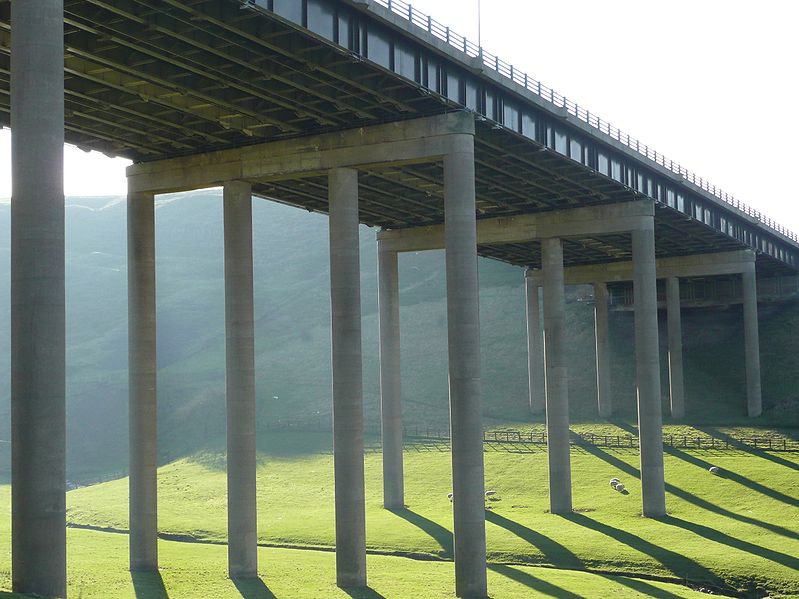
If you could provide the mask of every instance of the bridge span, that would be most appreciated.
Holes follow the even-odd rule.
[[[344,588],[366,586],[358,224],[378,227],[381,373],[385,507],[392,510],[404,506],[397,255],[407,250],[446,249],[456,593],[463,598],[487,596],[477,270],[478,254],[526,268],[531,410],[547,412],[551,512],[568,514],[572,510],[568,431],[568,365],[565,359],[564,284],[593,283],[596,299],[598,413],[612,414],[607,343],[607,284],[633,281],[643,515],[665,516],[656,280],[667,279],[671,415],[684,415],[679,277],[740,275],[744,308],[748,415],[761,413],[756,277],[786,276],[799,270],[798,236],[403,2],[395,0],[47,0],[34,3],[0,1],[0,124],[13,126],[12,279],[13,589],[49,596],[65,596],[63,142],[134,160],[128,172],[130,439],[130,565],[133,570],[157,570],[155,290],[154,196],[165,192],[224,186],[227,351],[229,570],[232,577],[257,577],[251,209],[252,195],[330,215],[333,395],[335,455],[337,583]]]

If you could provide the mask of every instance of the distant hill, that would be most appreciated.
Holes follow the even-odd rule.
[[[205,438],[224,429],[224,301],[221,191],[212,190],[160,197],[157,206],[157,273],[160,448],[165,459],[203,446]],[[126,214],[124,198],[69,198],[67,210],[68,461],[70,477],[81,480],[125,470],[127,462],[127,373]],[[278,419],[323,420],[330,414],[329,275],[327,217],[265,201],[255,201],[253,210],[256,308],[257,397],[259,426]],[[447,418],[446,317],[443,251],[408,254],[400,258],[403,380],[406,422],[446,427]],[[484,408],[488,422],[527,420],[527,372],[523,278],[521,269],[480,259]],[[690,310],[684,316],[688,410],[704,418],[740,417],[744,405],[742,333],[740,307],[724,311]],[[793,333],[799,323],[799,306],[784,304],[761,308],[765,408],[777,407],[777,419],[797,393],[797,341]],[[574,419],[594,418],[594,378],[593,305],[569,293],[570,402]],[[368,423],[377,424],[379,407],[375,230],[361,229],[361,243],[365,410]],[[0,202],[0,441],[9,439],[9,204]],[[635,415],[631,313],[612,314],[615,396],[623,414]],[[8,443],[0,443],[0,477],[8,468]]]

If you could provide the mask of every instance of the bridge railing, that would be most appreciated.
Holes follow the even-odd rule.
[[[501,74],[559,108],[563,108],[570,114],[652,161],[667,169],[726,203],[760,222],[764,226],[798,243],[799,235],[717,187],[698,175],[614,126],[573,101],[496,56],[486,51],[476,44],[425,14],[402,0],[373,0],[378,4],[405,18],[410,22],[473,58],[481,58],[484,66]]]

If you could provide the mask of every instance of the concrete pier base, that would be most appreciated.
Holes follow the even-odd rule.
[[[747,412],[749,417],[759,417],[762,413],[761,376],[760,369],[759,329],[758,324],[757,289],[755,266],[754,261],[748,270],[742,273],[745,357],[746,367],[747,401]]]
[[[558,238],[550,238],[541,240],[542,248],[546,389],[546,421],[548,440],[549,485],[550,511],[554,514],[570,514],[572,509],[569,432],[568,379],[568,368],[565,353],[565,297],[562,241]]]
[[[224,234],[226,353],[227,462],[228,530],[228,569],[231,578],[257,578],[256,440],[253,287],[252,212],[252,191],[249,182],[229,182],[224,185]]]
[[[528,360],[528,383],[530,412],[535,415],[542,414],[545,409],[545,392],[543,352],[543,342],[540,317],[539,287],[533,278],[525,275]]]
[[[129,511],[130,529],[129,546],[131,571],[156,571],[158,567],[157,528],[157,411],[156,388],[156,308],[154,195],[135,192],[128,195],[128,301],[129,355]]]
[[[660,373],[658,335],[656,272],[654,228],[634,230],[632,236],[633,255],[635,342],[638,400],[638,409],[643,515],[647,517],[657,517],[666,515],[660,386]]]
[[[328,180],[329,194],[330,276],[331,287],[333,424],[334,436],[336,558],[337,584],[343,588],[363,587],[367,585],[366,564],[362,367],[358,192],[358,172],[353,169],[331,169]]]
[[[667,287],[667,315],[669,374],[670,402],[671,416],[675,419],[682,419],[685,415],[683,369],[683,358],[680,295],[679,278],[670,276],[666,281]]]
[[[481,404],[479,305],[473,139],[468,145],[445,156],[444,163],[445,197],[445,225],[450,415],[451,419],[454,537],[456,596],[466,598],[483,598],[487,595],[483,438]]]
[[[603,283],[593,283],[595,303],[594,311],[595,315],[596,370],[598,415],[602,418],[609,418],[613,413],[611,389],[610,350],[609,346],[608,295],[607,285]]]
[[[11,244],[11,430],[12,452],[12,586],[14,591],[50,597],[66,596],[65,445],[65,313],[63,147],[64,139],[63,0],[43,0],[36,2],[14,2],[11,6],[12,39],[11,80],[12,165]]]
[[[381,251],[378,241],[378,296],[379,318],[380,374],[381,409],[381,425],[383,460],[383,476],[384,508],[391,510],[404,508],[403,457],[403,432],[400,359],[400,323],[398,257],[397,253],[392,251]]]

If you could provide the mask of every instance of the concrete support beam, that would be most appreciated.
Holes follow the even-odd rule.
[[[762,413],[759,336],[756,279],[754,263],[751,268],[742,273],[743,306],[744,318],[744,333],[747,391],[747,412],[749,417],[759,417]]]
[[[471,114],[460,112],[299,138],[277,141],[189,156],[135,164],[127,168],[129,188],[134,191],[161,193],[217,186],[232,179],[252,182],[324,175],[328,170],[369,165],[395,165],[436,161],[474,136],[474,118]]]
[[[63,0],[44,0],[37,2],[14,2],[10,9],[13,28],[11,72],[12,173],[13,179],[11,214],[11,390],[12,484],[12,584],[14,592],[53,597],[66,596],[65,447],[65,310],[63,152],[64,135]]]
[[[669,366],[670,407],[672,419],[682,419],[685,415],[683,369],[682,331],[681,322],[680,293],[679,281],[678,277],[670,277],[666,280],[667,302],[668,352]]]
[[[445,226],[450,412],[451,422],[455,572],[457,597],[482,598],[487,595],[483,439],[481,404],[479,305],[478,267],[477,262],[475,180],[473,140],[471,144],[447,155],[444,161],[445,207]]]
[[[607,285],[603,283],[594,283],[595,309],[596,372],[598,413],[601,418],[607,418],[613,415],[613,409],[611,391],[611,372],[610,365],[608,295]]]
[[[546,421],[548,442],[550,511],[554,514],[570,514],[572,509],[569,432],[568,379],[568,367],[565,351],[565,297],[562,241],[556,238],[542,240],[542,262],[543,284],[546,387]]]
[[[643,510],[643,516],[656,517],[666,515],[660,386],[660,376],[654,230],[652,222],[652,228],[633,231],[633,247],[636,369],[637,374],[640,457]]]
[[[157,413],[156,390],[156,326],[155,227],[154,196],[150,194],[128,194],[128,312],[129,344],[129,506],[130,534],[129,541],[131,571],[158,571],[157,533]]]
[[[223,192],[226,344],[227,465],[228,527],[228,569],[231,578],[257,578],[256,442],[256,426],[254,340],[252,217],[252,199],[251,186],[244,182],[225,183]]]
[[[366,563],[362,367],[358,195],[358,171],[351,169],[336,169],[330,171],[328,180],[332,335],[332,377],[335,489],[336,567],[338,586],[344,588],[363,587],[367,584]]]
[[[482,219],[477,222],[477,245],[492,245],[520,243],[547,238],[624,233],[643,225],[654,216],[654,204],[648,201],[641,201],[599,206],[575,208],[564,210],[496,218]],[[382,231],[377,234],[385,248],[400,252],[440,249],[444,247],[444,225],[432,225],[421,227]]]
[[[383,461],[383,477],[384,507],[392,511],[404,508],[403,451],[403,428],[401,390],[400,349],[400,322],[398,256],[396,252],[383,251],[378,242],[378,291],[380,366],[381,422]]]
[[[529,275],[529,269],[525,274],[526,296],[526,310],[528,357],[528,382],[530,410],[532,414],[542,414],[545,410],[545,383],[543,353],[543,343],[540,316],[539,287]]]

